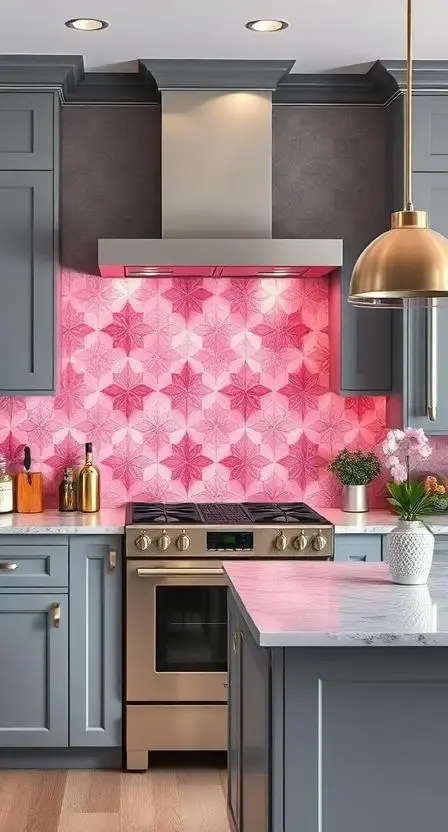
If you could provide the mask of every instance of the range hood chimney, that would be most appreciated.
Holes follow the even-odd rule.
[[[100,272],[104,277],[167,276],[197,277],[214,276],[246,277],[251,276],[322,276],[342,265],[342,240],[272,240],[272,93],[281,77],[292,69],[292,62],[266,61],[147,60],[142,63],[155,79],[162,96],[162,239],[99,240],[98,249]]]

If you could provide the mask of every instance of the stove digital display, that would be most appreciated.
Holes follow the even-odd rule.
[[[214,531],[212,532],[207,532],[207,551],[252,551],[254,543],[253,538],[253,532],[228,531],[218,532]]]

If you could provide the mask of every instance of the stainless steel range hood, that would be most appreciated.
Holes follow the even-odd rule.
[[[162,239],[98,240],[98,255],[101,274],[106,277],[159,276],[201,277],[210,276],[236,277],[273,276],[320,277],[342,265],[342,240],[272,239],[272,92],[281,77],[292,68],[291,62],[265,61],[162,61],[142,62],[158,83],[162,96]]]

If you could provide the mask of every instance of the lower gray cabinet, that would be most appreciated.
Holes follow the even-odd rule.
[[[335,545],[334,558],[335,562],[357,562],[374,563],[381,562],[382,558],[382,536],[373,534],[340,534],[335,536]]]
[[[66,747],[68,743],[67,717],[68,709],[68,609],[67,596],[62,594],[32,594],[0,594],[0,747]]]
[[[122,631],[121,610],[122,588],[121,574],[122,562],[122,536],[86,536],[70,537],[69,550],[70,594],[70,657],[69,684],[70,690],[69,741],[71,747],[119,747],[122,741],[122,690],[121,677],[122,655]]]
[[[238,612],[230,592],[229,595],[229,691],[228,764],[228,818],[234,832],[269,832],[271,827],[270,818],[270,760],[271,746],[270,711],[271,683],[270,654],[267,650],[257,649]]]

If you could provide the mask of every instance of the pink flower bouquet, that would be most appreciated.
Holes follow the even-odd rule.
[[[393,430],[389,431],[382,445],[385,465],[390,471],[393,480],[386,485],[390,496],[388,500],[402,520],[412,521],[434,508],[434,494],[421,482],[412,482],[410,476],[411,466],[426,460],[431,454],[432,450],[423,429],[406,428],[405,430]]]

